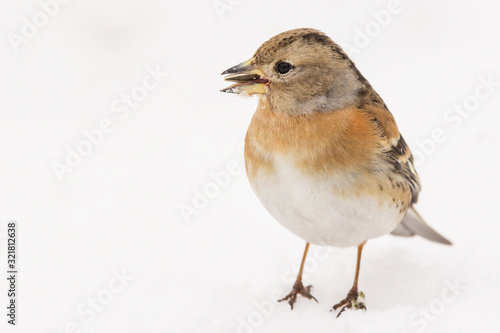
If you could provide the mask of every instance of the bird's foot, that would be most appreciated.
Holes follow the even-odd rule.
[[[288,303],[291,307],[292,311],[293,309],[294,304],[296,301],[298,293],[299,294],[309,299],[313,299],[317,302],[318,302],[316,298],[315,297],[311,295],[310,291],[312,287],[311,285],[304,287],[301,281],[297,280],[294,285],[292,290],[287,296],[282,299],[278,300],[278,302],[288,301]]]
[[[358,292],[357,288],[352,288],[349,292],[346,298],[337,304],[332,307],[334,308],[330,311],[335,311],[339,308],[341,308],[340,312],[338,313],[337,318],[347,309],[351,309],[352,308],[357,310],[361,309],[366,311],[365,299],[365,295],[362,291]]]

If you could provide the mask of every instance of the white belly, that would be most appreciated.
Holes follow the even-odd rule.
[[[275,219],[292,232],[306,241],[315,244],[342,247],[356,246],[369,239],[389,233],[394,229],[404,216],[389,196],[387,201],[377,200],[368,195],[341,195],[338,189],[349,186],[349,176],[340,174],[331,176],[314,177],[303,174],[290,163],[280,158],[280,161],[275,160],[275,173],[258,172],[251,180],[252,188],[262,203]]]

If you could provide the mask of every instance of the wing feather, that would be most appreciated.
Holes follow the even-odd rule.
[[[376,123],[380,130],[385,160],[392,166],[392,170],[394,174],[398,175],[408,183],[410,188],[412,199],[411,203],[413,204],[417,202],[421,186],[419,178],[414,166],[414,159],[410,150],[404,139],[400,134],[392,114],[384,107],[372,105],[367,105],[363,108],[372,116],[372,121]],[[434,230],[429,226],[411,205],[402,221],[391,233],[394,235],[409,237],[417,234],[429,240],[443,244],[449,245],[453,244]]]
[[[381,131],[382,143],[386,161],[391,165],[394,173],[401,176],[410,186],[412,197],[412,203],[416,203],[418,199],[418,195],[421,189],[420,181],[413,164],[414,160],[413,156],[409,148],[404,139],[400,134],[393,116],[387,109],[370,105],[368,105],[363,108],[372,116],[372,121],[375,122]]]

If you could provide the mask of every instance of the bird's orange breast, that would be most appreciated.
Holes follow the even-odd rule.
[[[266,172],[272,172],[275,167],[273,161],[276,155],[284,156],[293,160],[297,168],[306,173],[321,173],[326,174],[338,171],[360,171],[370,168],[376,161],[380,154],[380,132],[370,119],[369,115],[358,109],[352,108],[342,109],[326,113],[318,112],[307,115],[291,115],[275,113],[265,101],[261,101],[248,129],[245,141],[245,158],[248,175],[250,179],[259,171]]]

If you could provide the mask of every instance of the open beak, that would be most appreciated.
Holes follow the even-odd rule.
[[[223,79],[226,81],[236,82],[236,83],[226,88],[221,90],[221,92],[244,94],[250,95],[257,94],[265,94],[265,87],[270,83],[267,79],[263,77],[263,72],[259,69],[254,67],[252,58],[221,73],[221,75],[228,75]]]

